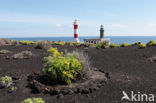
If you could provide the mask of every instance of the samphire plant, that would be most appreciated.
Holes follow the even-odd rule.
[[[124,47],[131,46],[131,44],[127,43],[123,43],[122,42],[121,47]]]
[[[134,45],[138,45],[142,43],[140,42],[135,42]]]
[[[45,103],[43,99],[41,98],[28,98],[26,99],[20,103]]]
[[[72,46],[74,46],[74,42],[68,42],[67,45]]]
[[[60,45],[65,45],[67,43],[65,42],[60,41],[58,42],[54,41],[56,42],[51,42],[51,44]]]
[[[98,49],[103,48],[108,48],[109,45],[105,42],[100,42],[96,44],[96,48]]]
[[[139,44],[139,48],[146,48],[146,44]]]
[[[52,54],[49,56],[44,58],[44,59],[46,66],[43,68],[43,72],[49,76],[53,79],[59,82],[63,82],[69,84],[71,83],[72,79],[74,79],[78,73],[79,72],[82,70],[82,65],[77,58],[69,53],[66,54],[68,55],[63,55],[63,53],[58,52],[57,48],[52,48],[47,51]]]
[[[57,48],[52,48],[48,49],[48,51],[49,55],[55,58],[63,55],[63,52],[59,53],[61,52],[58,52]]]
[[[116,47],[120,47],[122,45],[119,44],[111,43],[110,46],[112,48]]]
[[[12,77],[8,76],[3,76],[5,77],[1,77],[0,80],[0,86],[3,87],[7,87],[11,86],[13,81],[12,82]]]
[[[156,46],[156,42],[154,40],[150,40],[147,44],[149,46]]]
[[[35,44],[35,42],[33,41],[20,41],[20,43],[24,45],[28,45]]]

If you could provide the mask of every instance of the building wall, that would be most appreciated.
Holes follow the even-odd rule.
[[[108,38],[104,38],[106,39],[85,39],[84,42],[85,43],[97,44],[99,42],[107,42],[109,46],[110,42],[110,39]]]

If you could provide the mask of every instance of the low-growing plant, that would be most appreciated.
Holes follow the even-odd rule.
[[[74,46],[74,42],[68,42],[67,44],[70,46]]]
[[[24,51],[20,52],[16,54],[15,54],[11,57],[14,59],[22,59],[29,58],[34,55],[31,51]]]
[[[46,49],[46,50],[51,48],[51,43],[49,41],[45,40],[40,40],[36,42],[34,46],[36,49]]]
[[[146,48],[146,44],[139,44],[139,48]]]
[[[104,42],[100,42],[96,44],[96,48],[98,49],[102,48],[106,49],[104,48],[108,48],[109,44],[108,46],[108,43]]]
[[[89,43],[84,43],[84,47],[88,47],[86,48],[90,47],[90,44]]]
[[[116,47],[120,47],[121,45],[113,43],[111,43],[110,46],[112,48]]]
[[[0,39],[0,45],[11,45],[11,41],[8,39],[2,38],[4,39]]]
[[[11,93],[16,91],[17,89],[18,88],[14,86],[10,86],[9,89],[10,94]]]
[[[135,42],[134,45],[138,45],[142,43],[140,42]]]
[[[12,85],[12,77],[8,76],[3,76],[5,77],[1,77],[0,80],[0,86],[3,87],[8,87]]]
[[[33,41],[20,41],[20,43],[24,45],[28,45],[35,44],[35,42]]]
[[[99,49],[103,46],[102,45],[101,43],[97,43],[96,46],[97,49]]]
[[[11,53],[9,50],[0,50],[0,54],[6,54]]]
[[[154,40],[150,40],[147,44],[149,46],[156,46],[156,42]]]
[[[58,54],[62,54],[58,52],[57,49],[53,49],[51,48],[52,53],[55,53],[51,56],[49,56],[45,58],[44,59],[46,65],[43,69],[43,72],[48,75],[53,79],[59,82],[64,82],[68,84],[70,84],[72,79],[74,79],[74,78],[77,74],[78,72],[82,70],[82,65],[80,61],[79,63],[79,60],[73,55],[69,53],[67,53],[67,54],[63,56],[64,55],[60,55]]]
[[[95,47],[97,45],[93,44],[89,44],[90,47]]]
[[[81,45],[81,43],[76,43],[76,47],[80,47]]]
[[[48,49],[49,56],[50,55],[56,58],[56,57],[64,55],[63,54],[63,52],[59,53],[61,52],[58,52],[57,48],[52,48]]]
[[[127,43],[123,43],[122,42],[121,47],[124,47],[131,46],[131,44]]]
[[[19,41],[15,40],[11,40],[11,44],[14,45],[19,45]]]
[[[50,44],[61,45],[65,45],[67,43],[63,42],[60,42],[62,41],[56,42],[57,41],[53,42]]]
[[[45,103],[43,99],[41,98],[28,98],[26,99],[20,103]]]

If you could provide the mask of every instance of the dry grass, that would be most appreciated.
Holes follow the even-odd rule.
[[[36,49],[50,49],[51,47],[51,43],[49,41],[45,40],[39,40],[41,41],[37,41],[34,45]]]
[[[7,39],[0,39],[0,45],[11,45],[11,40]]]
[[[90,76],[90,72],[91,68],[89,59],[88,55],[82,52],[77,51],[73,51],[71,54],[71,55],[79,60],[82,64],[82,71],[80,72],[80,76],[81,80],[83,78],[88,78]],[[66,53],[65,55],[67,55]]]

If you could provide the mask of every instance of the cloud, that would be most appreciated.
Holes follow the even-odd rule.
[[[110,26],[115,27],[121,27],[121,24],[113,24]]]
[[[149,26],[156,27],[156,24],[148,24]]]
[[[63,25],[60,24],[56,24],[56,27],[61,27]]]
[[[16,12],[18,13],[4,12],[0,12],[1,16],[0,14],[0,22],[11,22],[24,23],[28,23],[43,24],[51,24],[56,26],[57,27],[61,27],[63,23],[64,27],[66,25],[69,27],[73,27],[74,18],[70,17],[71,18],[67,17],[59,17],[52,15],[42,15],[32,14],[20,13]],[[86,19],[80,19],[82,20],[78,20],[78,21],[80,25],[80,26],[85,27],[100,27],[100,25],[101,23],[97,21],[93,21]]]
[[[105,24],[107,25],[103,25],[110,29],[114,29],[112,30],[117,29],[127,29],[128,27],[128,25],[120,24]]]
[[[1,16],[0,14],[0,21],[3,22],[12,22],[27,23],[31,23],[46,24],[58,24],[56,23],[61,22],[63,24],[68,24],[72,23],[71,19],[69,18],[64,18],[66,17],[62,18],[50,15],[37,15],[31,14],[15,13],[5,13],[1,12],[3,13],[0,12]]]

